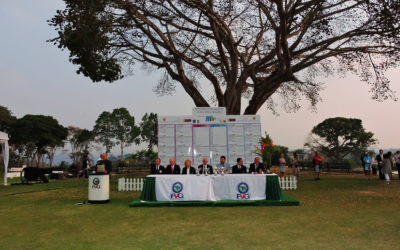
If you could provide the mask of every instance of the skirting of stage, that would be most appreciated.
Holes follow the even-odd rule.
[[[281,200],[250,200],[244,201],[240,200],[240,201],[231,200],[211,201],[170,201],[172,202],[166,201],[141,201],[140,199],[132,201],[129,207],[209,207],[207,206],[216,207],[224,207],[247,206],[299,206],[301,203],[290,196],[282,192],[281,195]]]

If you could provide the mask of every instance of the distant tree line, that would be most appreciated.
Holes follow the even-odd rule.
[[[31,166],[42,166],[46,163],[51,167],[53,163],[54,156],[57,150],[62,149],[69,143],[71,149],[63,151],[69,151],[69,156],[74,164],[79,165],[83,158],[89,155],[92,149],[101,150],[100,146],[104,147],[108,154],[113,147],[119,145],[122,161],[124,154],[124,149],[134,143],[138,145],[142,143],[148,143],[148,151],[152,151],[153,147],[157,144],[157,114],[151,113],[146,113],[138,125],[135,124],[135,119],[126,108],[119,108],[115,109],[111,112],[105,111],[99,115],[92,130],[80,128],[75,126],[64,127],[54,118],[50,116],[28,114],[20,118],[15,117],[7,107],[0,106],[0,130],[9,134],[10,140],[11,151],[15,165],[19,166],[25,163]]]

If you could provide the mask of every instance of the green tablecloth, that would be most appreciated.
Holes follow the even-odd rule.
[[[155,183],[156,177],[146,177],[144,183],[143,188],[140,199],[144,201],[157,201],[156,198]]]
[[[278,177],[277,175],[273,176],[266,176],[267,180],[266,181],[266,200],[281,200],[281,198],[282,196],[280,187]]]
[[[266,176],[266,200],[281,200],[282,194],[281,195],[281,190],[279,185],[278,176],[274,175],[276,176]],[[142,191],[140,199],[143,201],[157,201],[156,197],[155,186],[156,177],[146,177],[144,182],[143,191]]]

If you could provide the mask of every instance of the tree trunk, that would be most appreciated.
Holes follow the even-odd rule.
[[[122,162],[123,158],[123,153],[124,143],[125,142],[121,141],[120,146],[121,150],[121,154],[120,159]]]

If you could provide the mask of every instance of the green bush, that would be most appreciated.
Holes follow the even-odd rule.
[[[344,158],[342,161],[342,165],[345,167],[356,168],[357,166],[357,165],[352,159],[348,158]]]

